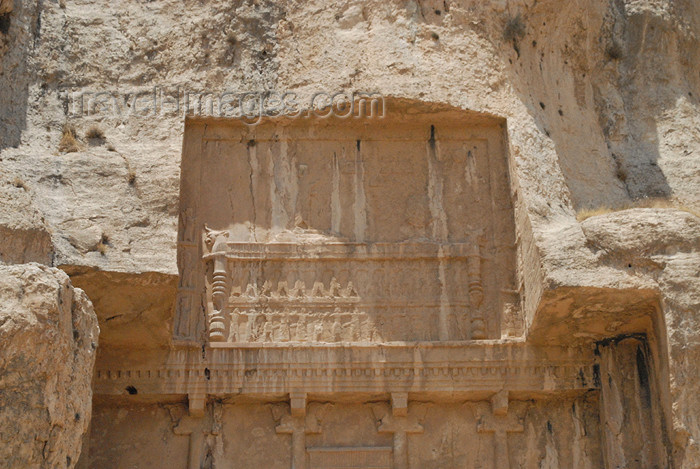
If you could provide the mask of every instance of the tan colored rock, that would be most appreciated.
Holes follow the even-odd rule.
[[[136,351],[146,348],[168,347],[171,341],[173,313],[177,280],[176,276],[150,272],[137,275],[114,272],[97,271],[84,267],[63,267],[64,271],[70,275],[72,284],[86,293],[91,300],[100,325],[100,338],[101,350],[108,350],[112,348],[128,348]]]
[[[3,202],[0,208],[0,263],[17,263],[38,262],[44,264],[51,264],[53,256],[53,247],[50,234],[43,217],[34,204],[32,190],[22,178],[11,173],[0,176],[0,198]]]
[[[670,395],[663,397],[663,404],[672,424],[671,439],[676,467],[687,468],[696,467],[700,462],[700,427],[694,416],[700,405],[699,393],[695,391],[700,388],[700,374],[696,365],[700,357],[700,246],[700,218],[685,211],[662,209],[633,209],[590,218],[581,224],[592,247],[603,262],[620,271],[632,271],[638,276],[648,278],[656,284],[661,309],[654,332],[660,348],[658,366],[662,376],[667,375]]]
[[[700,207],[698,128],[700,5],[694,0],[387,1],[223,2],[61,0],[57,2],[2,1],[0,27],[0,174],[18,176],[31,189],[22,193],[7,185],[0,216],[2,262],[36,260],[61,266],[93,296],[105,335],[96,383],[99,420],[84,464],[212,466],[236,462],[252,467],[289,467],[293,460],[327,468],[353,459],[361,467],[373,453],[380,463],[425,467],[517,465],[545,468],[671,465],[684,469],[700,466],[697,390],[698,243],[696,219],[677,211],[624,211],[577,222],[574,213],[581,208],[618,207],[640,198],[663,197],[696,210]],[[155,116],[136,113],[149,107],[153,87],[172,93],[178,85],[196,91],[293,91],[304,110],[318,91],[371,90],[404,104],[388,111],[394,123],[429,120],[440,108],[467,115],[484,117],[502,144],[505,167],[488,177],[479,171],[478,210],[464,212],[459,199],[420,198],[447,186],[460,168],[426,173],[417,155],[430,147],[428,137],[415,146],[386,145],[364,164],[407,156],[416,177],[403,180],[392,163],[362,176],[367,182],[381,174],[388,186],[377,201],[348,189],[332,164],[318,172],[323,151],[335,150],[339,164],[353,147],[346,134],[319,141],[322,130],[276,128],[258,145],[259,157],[239,159],[255,129],[202,137],[204,149],[185,148],[181,177],[182,137],[190,138],[181,113]],[[386,263],[389,281],[351,280],[364,262],[377,272],[379,262],[348,254],[353,243],[404,242],[417,237],[424,256],[446,219],[486,227],[494,220],[507,220],[483,246],[482,292],[459,281],[460,261],[448,256],[443,271],[432,254],[415,276],[405,253]],[[298,156],[312,176],[294,176],[293,166],[269,168],[281,140],[304,149]],[[113,112],[76,111],[75,95],[104,92]],[[348,271],[313,257],[334,242],[349,261]],[[77,127],[77,152],[58,152],[65,122]],[[423,322],[396,305],[409,300],[440,320]],[[363,136],[383,140],[402,132],[368,124]],[[205,169],[214,154],[240,166]],[[202,157],[205,179],[191,172],[189,162]],[[335,408],[317,419],[310,408],[331,402]],[[247,249],[258,250],[252,261],[231,261]],[[638,407],[648,393],[662,411]],[[363,300],[366,316],[342,313]],[[105,141],[85,136],[94,124],[105,134]],[[190,215],[196,222],[192,238],[182,238]],[[227,125],[202,119],[206,134]],[[273,243],[291,244],[294,255],[276,252]],[[512,240],[516,252],[502,254],[503,239]],[[134,421],[146,425],[143,434],[134,435]],[[136,106],[128,100],[141,91],[144,99]],[[311,318],[303,335],[298,317]],[[488,314],[473,318],[477,302]],[[448,251],[460,242],[447,238]]]
[[[13,0],[0,0],[0,14],[6,14],[12,12],[13,6]]]
[[[99,359],[95,380],[100,424],[90,435],[90,451],[81,462],[86,465],[131,464],[156,441],[140,435],[133,455],[111,449],[132,440],[130,421],[153,418],[149,428],[161,434],[168,424],[162,411],[151,406],[153,400],[170,405],[171,431],[159,443],[173,464],[182,460],[187,445],[187,468],[224,466],[229,459],[246,466],[318,468],[353,467],[511,467],[536,464],[542,467],[667,467],[672,457],[666,357],[659,325],[658,294],[653,278],[631,282],[621,291],[614,264],[590,287],[584,279],[546,290],[531,324],[524,324],[520,298],[512,283],[515,266],[514,225],[498,122],[487,116],[434,107],[408,119],[388,118],[370,128],[335,120],[291,121],[268,118],[252,129],[234,120],[188,118],[183,150],[178,256],[179,278],[170,350],[146,350],[142,345],[115,342]],[[591,252],[595,236],[584,242],[593,218],[569,228],[559,246],[570,246],[569,262],[592,278],[604,268]],[[587,264],[570,255],[588,249]],[[548,271],[551,279],[567,270],[561,265]],[[608,244],[618,239],[612,235],[599,237]],[[683,246],[695,245],[681,232]]]
[[[57,467],[74,467],[80,454],[82,437],[86,433],[92,413],[91,379],[95,358],[99,331],[91,303],[82,291],[71,286],[68,276],[59,270],[35,264],[25,264],[10,266],[0,266],[0,331],[0,403],[0,458],[2,467],[52,468]]]
[[[686,211],[670,209],[652,209],[641,208],[615,212],[590,218],[581,223],[587,239],[587,243],[594,251],[597,257],[619,268],[634,268],[636,263],[657,258],[670,258],[700,251],[700,218],[692,213]],[[633,266],[629,267],[630,262]]]

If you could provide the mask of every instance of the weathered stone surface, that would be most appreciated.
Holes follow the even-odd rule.
[[[236,122],[189,118],[183,148],[178,264],[180,271],[171,350],[136,353],[130,345],[101,354],[94,386],[104,412],[110,416],[116,406],[128,404],[136,419],[154,412],[149,402],[187,402],[188,415],[178,410],[164,448],[178,448],[187,435],[188,467],[216,467],[229,458],[231,436],[241,429],[226,406],[234,403],[257,426],[245,448],[254,448],[263,437],[276,449],[266,454],[243,451],[234,458],[242,464],[320,468],[347,467],[439,467],[444,464],[506,468],[538,461],[542,467],[585,466],[667,466],[672,457],[664,328],[660,327],[659,288],[654,278],[630,281],[620,290],[616,264],[604,262],[601,246],[619,242],[613,220],[599,229],[591,217],[560,244],[576,239],[593,263],[574,266],[598,275],[593,287],[576,281],[547,289],[527,331],[509,272],[514,272],[511,209],[495,122],[486,117],[434,109],[409,121],[389,120],[366,134],[364,128],[311,120],[298,124],[272,119],[251,130]],[[122,423],[94,434],[86,464],[133,460],[109,450],[109,441],[123,442]],[[435,450],[432,438],[456,431],[477,444],[469,459],[450,450],[455,441]],[[542,422],[525,425],[527,413],[538,408],[547,416],[548,439],[533,441]],[[676,239],[686,249],[694,249],[693,218],[685,218],[691,230]],[[571,399],[575,423],[556,415],[556,407]],[[645,227],[645,212],[629,211],[642,217],[631,222],[622,211],[617,224],[633,223],[638,231]],[[640,257],[655,252],[628,241]],[[474,333],[475,316],[482,322],[484,335]],[[470,421],[458,420],[466,411],[475,416]],[[662,212],[670,219],[686,211]],[[424,421],[436,420],[426,435]],[[420,281],[411,278],[417,263]],[[467,325],[449,319],[467,317]],[[260,412],[270,407],[272,420]],[[573,438],[574,448],[561,446]],[[664,226],[649,227],[664,234]]]
[[[65,266],[61,268],[69,274],[73,285],[84,290],[93,304],[100,327],[100,339],[101,349],[117,347],[139,350],[146,348],[168,347],[172,339],[172,326],[174,303],[177,280],[177,276],[151,272],[136,275],[119,272],[98,271],[82,266]]]
[[[5,263],[36,261],[61,266],[93,295],[106,338],[100,353],[101,386],[100,419],[92,434],[95,465],[153,465],[162,460],[148,450],[166,454],[168,465],[216,466],[237,458],[242,466],[286,467],[308,447],[309,464],[330,468],[340,458],[362,462],[371,453],[384,465],[391,447],[392,464],[414,467],[492,466],[496,463],[540,467],[613,467],[634,459],[663,466],[670,446],[675,468],[700,467],[700,428],[697,423],[698,263],[697,218],[674,210],[624,211],[576,222],[575,211],[585,207],[618,206],[644,197],[664,197],[697,210],[700,206],[698,127],[700,4],[693,0],[533,0],[388,2],[384,1],[237,2],[127,1],[98,4],[91,0],[40,2],[0,0],[0,174],[20,178],[26,189],[7,184],[0,213],[0,253]],[[485,286],[484,306],[492,310],[480,335],[459,320],[430,334],[401,319],[374,329],[392,333],[364,343],[343,320],[315,321],[303,340],[292,340],[282,314],[264,309],[285,287],[273,269],[260,268],[259,282],[240,281],[241,297],[228,289],[221,309],[222,272],[235,277],[235,269],[222,269],[215,280],[202,226],[197,226],[193,257],[177,253],[178,211],[204,184],[179,201],[178,178],[184,128],[182,115],[141,115],[123,101],[155,87],[173,93],[178,85],[197,91],[295,91],[303,109],[318,91],[371,90],[411,105],[395,109],[402,119],[447,108],[500,121],[507,168],[507,209],[495,198],[493,206],[513,216],[515,253]],[[298,245],[322,246],[348,236],[345,204],[348,191],[324,190],[332,169],[311,183],[321,202],[286,230],[271,234],[260,219],[296,221],[296,211],[291,210],[292,195],[293,176],[262,166],[234,170],[236,188],[220,200],[205,200],[204,213],[231,206],[256,213],[222,215],[210,228],[240,242],[252,225],[264,245],[279,235]],[[484,354],[495,353],[499,365],[483,370],[509,377],[528,369],[510,345],[519,340],[536,349],[598,350],[621,370],[608,376],[634,396],[616,403],[602,382],[559,379],[540,354],[543,395],[513,378],[504,397],[496,379],[484,390],[458,373],[481,368],[424,366],[423,350],[403,341],[435,339],[477,340]],[[601,344],[631,337],[645,345],[649,381],[669,435],[661,451],[638,447],[615,429],[641,427],[620,417],[638,412],[639,370],[628,351],[604,351]],[[415,233],[425,220],[418,209],[405,219],[404,194],[419,187],[396,184],[382,208],[388,235]],[[320,285],[307,281],[303,294],[333,303],[355,298],[324,262],[314,262]],[[120,112],[74,115],[72,92],[113,92]],[[471,409],[483,409],[473,420],[463,415],[463,395],[434,393],[426,369],[469,390]],[[423,307],[440,292],[447,317],[470,289],[429,288],[436,270],[427,268]],[[301,419],[301,408],[327,402],[346,406],[330,426]],[[354,376],[324,367],[326,357],[359,374],[382,372],[369,382],[376,395],[351,391]],[[265,321],[252,336],[240,308],[238,328],[230,329],[236,301],[263,310]],[[65,122],[76,124],[79,139],[75,153],[57,152]],[[190,156],[237,155],[235,144],[211,141]],[[130,418],[148,425],[137,452],[122,451],[134,443]],[[197,264],[195,301],[182,303],[191,278],[184,264]],[[226,345],[211,342],[210,318],[223,310],[227,320],[214,322]],[[383,296],[364,290],[367,312],[386,306]],[[327,383],[319,394],[289,387],[288,383]],[[301,156],[313,159],[334,144],[315,143]],[[583,354],[585,369],[594,375],[603,358]],[[410,408],[427,401],[437,403],[420,420]],[[240,199],[249,185],[257,200],[252,204],[227,205]],[[222,171],[210,171],[222,177],[213,188],[225,192],[231,182]],[[382,404],[387,420],[377,424],[371,404]],[[84,138],[95,123],[105,134],[105,140]],[[521,406],[538,411],[538,419],[522,421]],[[461,436],[480,443],[462,453]],[[590,405],[584,413],[570,402],[586,398]],[[266,246],[259,265],[275,265]],[[191,182],[184,159],[181,189]],[[376,365],[398,356],[402,366]],[[469,297],[462,316],[471,318],[473,306]],[[271,173],[290,177],[268,185]],[[413,147],[391,155],[415,157]],[[240,256],[241,244],[221,251]],[[412,277],[396,267],[397,282]],[[498,290],[513,301],[493,301]],[[610,435],[623,443],[615,454]],[[259,151],[276,150],[275,144],[263,143]],[[314,314],[326,307],[310,301]],[[181,421],[187,399],[191,415]],[[273,212],[269,199],[282,200]],[[408,407],[385,407],[405,400]],[[165,413],[164,404],[182,407]],[[316,223],[327,217],[331,229]],[[307,239],[294,238],[296,227]]]
[[[450,110],[431,109],[430,113],[378,119],[371,128],[341,120],[313,119],[298,123],[266,120],[253,129],[227,123],[188,120],[183,153],[179,253],[180,281],[174,333],[178,340],[197,340],[204,331],[210,341],[240,343],[271,342],[352,342],[441,341],[495,338],[523,331],[504,329],[505,317],[522,324],[514,278],[516,246],[501,122],[484,116]],[[420,111],[419,103],[385,102],[386,106],[413,112]],[[206,302],[207,324],[202,323],[200,309]]]
[[[603,467],[600,428],[597,421],[597,398],[591,397],[566,397],[555,401],[524,401],[511,403],[512,426],[498,418],[489,420],[491,409],[488,402],[432,403],[410,403],[407,418],[408,467],[437,469],[469,467],[495,467],[496,438],[503,438],[502,429],[506,434],[507,457],[513,467],[540,467],[555,469],[564,467],[593,468]],[[308,468],[392,468],[395,461],[391,454],[396,427],[401,428],[401,417],[392,418],[389,406],[359,399],[354,403],[310,403],[309,412],[313,417],[300,421],[299,433],[304,432],[310,458]],[[148,467],[154,464],[183,466],[191,433],[183,434],[177,429],[188,424],[183,404],[155,405],[146,403],[117,406],[103,402],[96,406],[93,425],[104,430],[93,431],[92,461],[95,467],[116,468],[127,466]],[[201,433],[203,467],[228,467],[233,459],[241,467],[257,467],[287,469],[292,467],[292,428],[284,418],[289,416],[288,405],[276,402],[264,406],[235,401],[210,405],[198,428],[191,424],[187,430]],[[498,433],[487,431],[492,422]],[[225,436],[236,433],[239,437],[230,439]],[[103,441],[111,441],[113,445],[103,445]],[[118,450],[129,447],[131,451]]]
[[[53,257],[53,246],[48,228],[41,213],[36,207],[32,199],[30,187],[19,176],[11,174],[3,174],[0,178],[0,199],[3,203],[0,207],[0,263],[12,264],[17,263],[38,262],[44,264],[51,264]]]
[[[696,365],[700,359],[700,243],[700,218],[685,211],[657,209],[634,209],[593,217],[583,222],[582,226],[591,246],[603,262],[620,271],[633,271],[636,276],[648,279],[656,285],[659,315],[654,331],[659,347],[657,362],[661,375],[667,375],[670,385],[670,395],[662,402],[673,423],[671,436],[676,467],[689,468],[700,464],[700,427],[695,416],[700,405],[699,393],[694,391],[700,388],[700,373]]]
[[[68,276],[59,270],[35,264],[0,266],[0,381],[0,456],[3,467],[34,467],[39,468],[74,467],[80,454],[82,437],[86,433],[92,412],[92,397],[91,382],[99,331],[91,303],[82,291],[71,286]]]
[[[92,170],[82,183],[73,173],[77,164],[103,163],[105,146],[86,146],[76,154],[63,155],[57,164],[55,152],[63,122],[70,116],[71,91],[132,93],[144,90],[145,82],[167,90],[186,83],[213,90],[294,89],[303,104],[314,92],[352,87],[505,116],[515,171],[527,211],[538,234],[550,232],[552,221],[571,216],[574,208],[620,202],[636,196],[673,195],[694,206],[699,196],[691,178],[698,159],[693,150],[697,79],[689,66],[698,50],[692,31],[698,22],[697,6],[692,1],[668,2],[631,1],[616,7],[608,2],[521,2],[504,12],[493,3],[473,2],[444,6],[386,4],[382,2],[352,5],[307,3],[303,8],[290,8],[284,3],[190,6],[176,2],[91,8],[91,2],[42,3],[40,24],[34,2],[19,2],[9,34],[13,45],[1,60],[16,80],[7,79],[6,98],[14,103],[4,111],[6,141],[19,142],[18,129],[24,129],[24,145],[3,151],[3,163],[18,167],[40,196],[39,204],[54,228],[73,219],[87,226],[96,224],[114,238],[112,253],[106,260],[115,270],[151,270],[149,256],[158,256],[158,269],[173,272],[174,235],[177,201],[177,168],[182,126],[179,116],[147,117],[131,114],[122,102],[122,116],[104,114],[76,119],[81,136],[94,121],[104,129],[108,142],[127,160],[137,179],[130,189],[123,159],[113,152],[108,171]],[[68,203],[61,213],[51,206],[51,198],[70,199],[77,188],[88,192],[93,202],[80,210]],[[98,264],[104,260],[79,253],[65,243],[59,249],[68,264]],[[519,12],[525,36],[515,42],[504,40],[504,30]],[[112,203],[115,214],[123,207],[138,212],[123,220],[104,213]],[[114,190],[108,201],[98,203],[102,181]],[[637,142],[647,133],[656,133],[656,149]],[[167,261],[155,247],[167,239]],[[651,23],[655,40],[643,34]],[[637,72],[642,63],[646,74]]]

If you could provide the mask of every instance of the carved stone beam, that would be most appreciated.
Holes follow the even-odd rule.
[[[290,403],[291,415],[295,417],[302,417],[306,415],[306,409],[307,395],[305,392],[297,391],[293,391],[289,393],[290,395]]]
[[[491,403],[492,411],[494,415],[502,416],[506,416],[508,412],[509,400],[509,394],[507,390],[502,390],[494,394],[491,398]]]

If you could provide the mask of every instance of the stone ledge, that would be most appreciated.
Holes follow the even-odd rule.
[[[200,348],[172,351],[163,365],[149,367],[121,365],[98,367],[95,377],[95,393],[99,395],[126,395],[135,391],[141,395],[164,394],[226,395],[288,393],[297,390],[312,393],[378,393],[399,392],[422,393],[456,393],[509,391],[516,392],[538,392],[581,391],[599,388],[595,357],[592,350],[526,346],[520,343],[500,343],[486,344],[464,343],[458,348],[449,344],[421,344],[384,346],[326,345],[209,348],[205,350],[205,359]]]

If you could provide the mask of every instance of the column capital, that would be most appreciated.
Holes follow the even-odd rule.
[[[190,416],[199,418],[203,417],[205,412],[206,406],[206,395],[198,393],[189,393],[188,396],[188,408]]]
[[[408,414],[408,393],[405,393],[391,393],[391,400],[392,412],[393,416],[398,417],[406,417]]]
[[[291,415],[297,417],[302,417],[306,415],[307,393],[300,391],[292,391],[289,393],[290,399],[290,407]]]
[[[494,415],[503,416],[507,415],[508,411],[509,403],[509,394],[507,390],[501,390],[493,395],[491,398],[491,403],[492,411]]]

